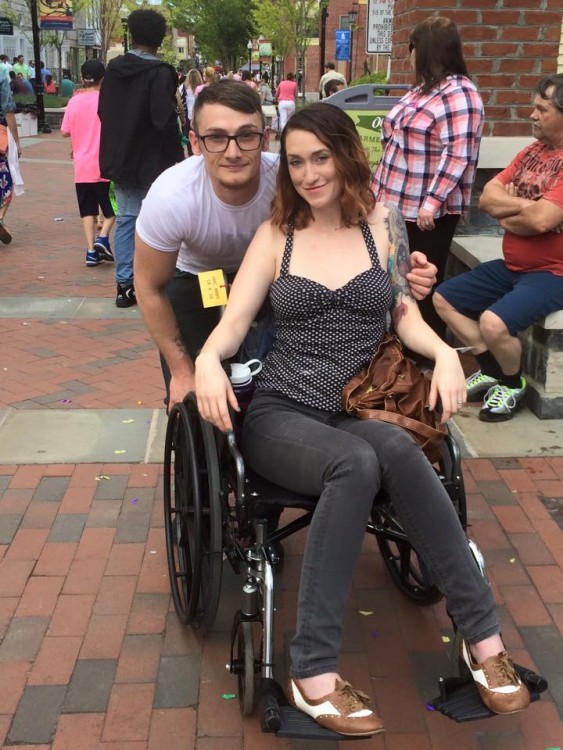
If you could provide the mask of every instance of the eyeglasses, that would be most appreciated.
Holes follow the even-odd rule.
[[[207,151],[211,153],[219,153],[224,152],[228,149],[230,142],[234,140],[238,148],[243,151],[253,151],[259,149],[265,132],[248,132],[235,135],[212,134],[203,136],[196,133],[197,138],[202,141]]]
[[[415,48],[415,46],[413,42],[409,42],[408,49],[410,55]]]

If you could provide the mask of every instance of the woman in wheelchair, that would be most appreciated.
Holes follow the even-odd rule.
[[[235,280],[224,316],[209,338],[196,361],[196,395],[201,415],[223,431],[233,429],[228,407],[239,408],[221,361],[234,356],[265,297],[269,294],[276,322],[276,339],[257,381],[257,389],[244,420],[242,446],[245,459],[255,471],[277,484],[304,495],[319,496],[307,538],[299,590],[296,633],[291,644],[290,702],[322,725],[346,735],[364,736],[384,731],[383,721],[368,704],[369,699],[339,675],[337,664],[345,605],[374,497],[384,487],[411,542],[447,599],[448,609],[462,636],[462,653],[485,704],[496,713],[514,713],[528,706],[530,697],[502,644],[492,591],[472,559],[458,516],[437,474],[410,434],[396,425],[351,417],[341,411],[341,390],[350,378],[369,362],[385,331],[389,312],[401,341],[414,351],[435,361],[429,409],[441,399],[444,422],[465,402],[465,380],[456,352],[442,341],[422,319],[405,279],[409,264],[408,241],[404,223],[396,209],[375,203],[370,187],[370,167],[353,123],[343,110],[318,102],[292,115],[281,137],[281,159],[272,219],[259,227]]]

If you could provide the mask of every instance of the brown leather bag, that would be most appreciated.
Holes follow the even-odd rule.
[[[376,419],[396,424],[408,430],[420,445],[432,464],[440,458],[442,440],[447,431],[445,425],[440,425],[437,413],[427,408],[430,390],[430,381],[418,369],[413,361],[405,357],[401,343],[395,336],[387,335],[380,344],[368,367],[363,369],[348,382],[342,391],[342,407],[348,414],[363,419]]]

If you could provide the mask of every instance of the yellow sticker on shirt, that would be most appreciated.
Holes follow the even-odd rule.
[[[199,273],[198,276],[202,298],[203,307],[206,308],[216,306],[223,306],[227,304],[227,282],[223,269],[219,269]]]

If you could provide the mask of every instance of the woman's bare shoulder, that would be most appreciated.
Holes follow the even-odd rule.
[[[368,215],[367,219],[370,224],[376,226],[385,224],[386,220],[388,220],[390,213],[394,208],[383,202],[376,202],[372,210]]]

